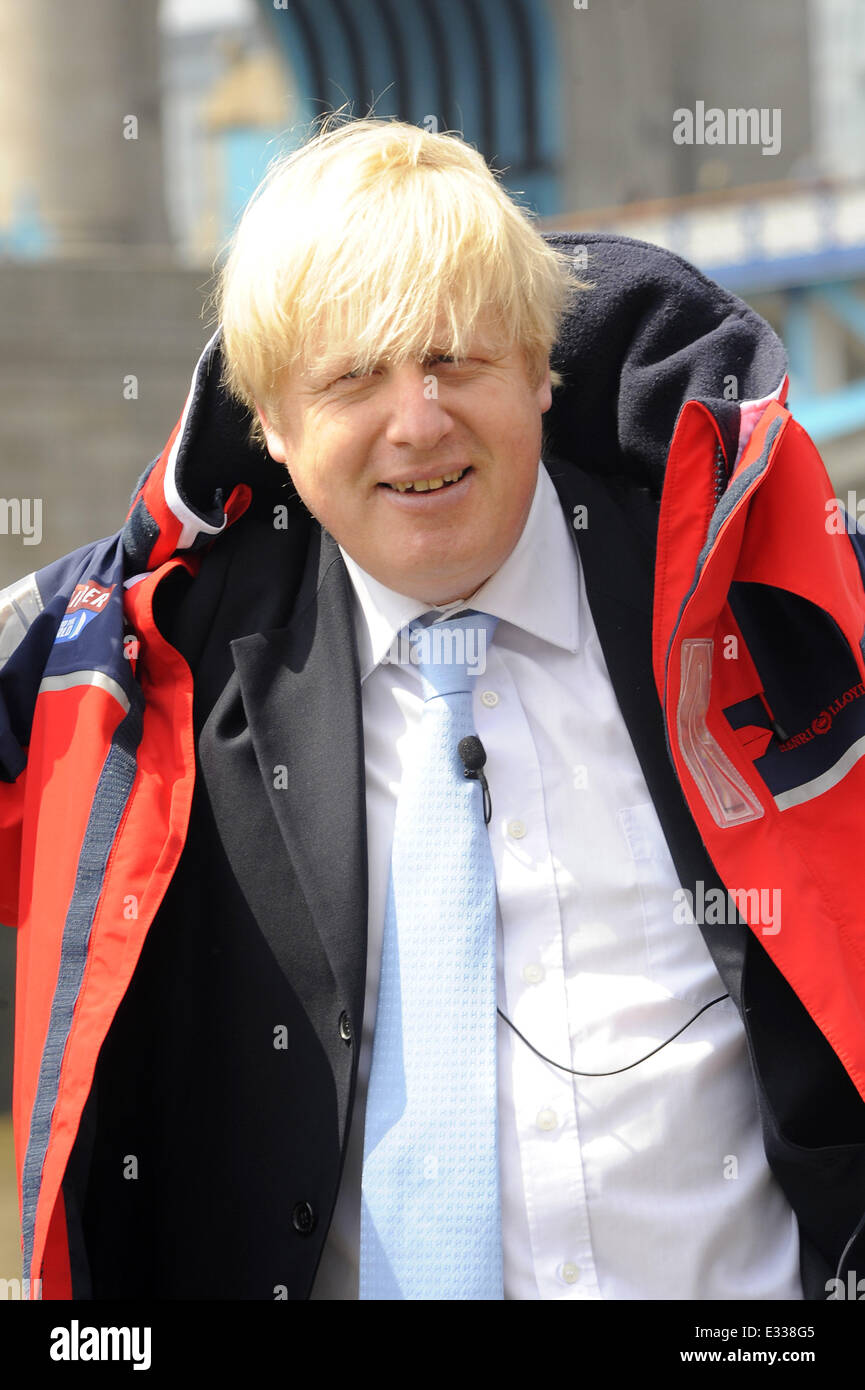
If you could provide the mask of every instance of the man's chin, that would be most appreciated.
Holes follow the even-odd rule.
[[[443,576],[440,572],[424,577],[416,570],[402,574],[399,582],[388,586],[403,594],[432,606],[443,606],[452,602],[468,600],[476,592],[490,575],[478,578],[464,572],[453,577]]]
[[[397,557],[392,550],[379,554],[359,554],[342,541],[344,548],[362,569],[383,586],[395,592],[431,605],[439,606],[471,596],[497,569],[496,557],[491,557],[483,565],[476,545],[467,544],[446,557],[441,554],[441,545],[410,546]]]

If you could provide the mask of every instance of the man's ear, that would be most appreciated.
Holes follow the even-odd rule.
[[[552,402],[552,386],[549,362],[546,367],[544,375],[537,389],[537,399],[542,414],[550,409]]]
[[[273,460],[285,465],[287,461],[287,455],[284,438],[273,425],[262,407],[256,402],[255,408],[263,429],[268,451]]]

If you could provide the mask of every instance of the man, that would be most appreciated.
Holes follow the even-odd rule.
[[[124,527],[7,590],[2,642],[3,920],[20,927],[15,1094],[25,1273],[47,1297],[294,1298],[824,1299],[865,1254],[865,982],[854,854],[861,840],[865,598],[857,538],[826,520],[833,490],[814,447],[786,411],[784,350],[762,319],[678,258],[624,237],[540,237],[468,146],[397,122],[363,121],[327,129],[275,169],[245,215],[220,283],[220,319],[167,450],[140,477]],[[568,272],[585,251],[585,283]]]

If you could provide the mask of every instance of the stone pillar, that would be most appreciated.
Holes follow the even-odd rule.
[[[41,0],[23,5],[20,0],[0,0],[0,47],[5,59],[0,94],[0,247],[37,253],[40,236],[47,254],[80,257],[110,252],[112,248],[136,247],[167,251],[170,239],[163,192],[160,114],[158,0],[74,0]]]

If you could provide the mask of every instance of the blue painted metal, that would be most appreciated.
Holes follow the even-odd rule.
[[[38,197],[34,189],[20,189],[13,198],[11,218],[6,226],[0,229],[0,253],[18,259],[39,259],[51,254],[57,241],[40,213]]]
[[[547,11],[546,20],[535,25],[535,53],[539,112],[538,141],[542,165],[538,172],[526,176],[525,182],[527,197],[540,216],[552,216],[562,210],[562,173],[564,162],[563,135],[566,129],[566,117],[564,101],[564,87],[561,75],[560,56],[552,19]]]
[[[865,275],[865,241],[860,245],[844,247],[831,246],[815,253],[771,258],[755,258],[747,262],[721,263],[700,263],[705,274],[723,284],[739,295],[767,292],[792,286],[812,286],[818,281],[844,280]]]
[[[789,400],[790,407],[798,421],[817,444],[857,432],[865,428],[865,381],[859,381],[822,396],[807,396],[800,399],[791,392]]]
[[[325,51],[320,31],[307,12],[306,7],[295,0],[271,0],[270,4],[260,2],[259,7],[265,20],[266,27],[279,46],[292,74],[299,107],[297,124],[300,129],[293,139],[287,140],[287,146],[302,144],[304,138],[303,129],[325,108],[324,94],[331,60],[325,60]]]
[[[816,350],[813,319],[808,292],[794,287],[786,297],[784,325],[782,335],[788,354],[790,372],[791,392],[804,397],[813,397],[816,393]]]
[[[541,216],[558,211],[560,152],[563,126],[559,115],[560,87],[557,50],[547,0],[435,0],[368,0],[361,10],[348,0],[258,0],[259,8],[293,74],[301,108],[300,123],[305,126],[320,112],[347,104],[352,115],[396,116],[419,125],[457,131],[503,173],[503,183]]]
[[[865,300],[855,293],[855,288],[850,282],[816,286],[813,293],[830,311],[861,343],[865,344]]]
[[[374,0],[358,6],[352,0],[256,0],[291,72],[300,103],[299,124],[281,141],[283,147],[301,143],[314,116],[347,103],[352,115],[394,116],[428,128],[455,130],[484,154],[520,202],[547,216],[559,211],[561,144],[565,127],[555,30],[547,0]],[[783,334],[790,358],[791,390],[798,417],[817,441],[865,427],[865,383],[857,382],[823,397],[816,394],[814,294],[858,337],[865,342],[865,303],[850,293],[848,281],[865,277],[865,235],[857,245],[837,244],[837,202],[827,193],[820,211],[823,246],[812,253],[764,257],[762,215],[757,205],[743,204],[749,258],[739,263],[700,264],[706,274],[743,296],[782,290],[788,299]],[[685,219],[669,228],[683,255],[688,256],[688,230]]]
[[[267,164],[277,151],[277,131],[268,132],[259,128],[253,129],[243,128],[227,130],[221,137],[221,147],[223,154],[223,187],[222,212],[223,226],[229,230],[233,229],[247,202],[263,177]]]

